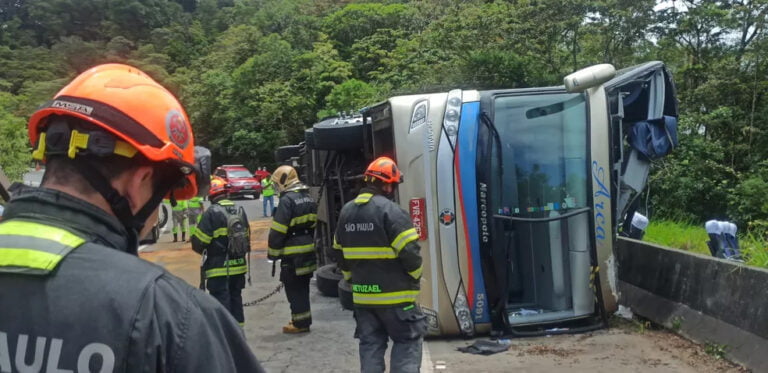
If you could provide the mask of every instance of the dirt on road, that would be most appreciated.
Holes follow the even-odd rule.
[[[748,370],[722,359],[727,346],[697,345],[667,330],[657,329],[646,323],[615,318],[611,320],[611,328],[586,334],[514,339],[510,340],[510,350],[488,356],[474,355],[460,352],[456,349],[472,344],[475,340],[443,338],[439,339],[428,339],[424,345],[423,372],[660,372],[747,372]],[[317,292],[313,278],[310,297],[313,319],[312,332],[302,335],[283,335],[280,328],[291,318],[288,304],[283,290],[256,305],[245,308],[246,321],[245,332],[251,348],[267,370],[271,372],[358,372],[357,341],[353,338],[354,324],[352,312],[342,309],[337,298],[324,297]],[[200,256],[193,252],[189,243],[172,243],[168,235],[162,236],[159,243],[143,250],[139,256],[163,266],[195,287],[199,284]],[[252,233],[252,285],[246,287],[243,294],[245,302],[259,298],[273,291],[279,282],[271,276],[271,264],[266,260],[267,234],[271,219],[259,219],[251,222]]]

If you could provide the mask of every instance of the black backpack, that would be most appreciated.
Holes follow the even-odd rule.
[[[227,206],[225,209],[227,217],[227,226],[226,224],[228,238],[227,255],[230,258],[235,258],[244,257],[250,250],[250,231],[248,223],[244,217],[245,216],[243,208],[236,209],[234,206]]]

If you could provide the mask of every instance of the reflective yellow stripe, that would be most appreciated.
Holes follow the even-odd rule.
[[[213,238],[216,238],[224,236],[228,236],[228,232],[226,227],[222,228],[220,228],[215,230],[213,233]]]
[[[343,247],[343,254],[345,259],[394,259],[398,257],[391,247]]]
[[[70,251],[85,243],[84,239],[66,230],[56,227],[38,223],[21,220],[12,220],[0,224],[0,272],[24,273],[29,274],[46,274],[53,270]]]
[[[340,250],[342,250],[342,246],[337,242],[336,237],[334,237],[333,245],[333,249]]]
[[[66,230],[57,227],[31,222],[19,220],[11,220],[0,224],[0,235],[10,235],[32,237],[54,241],[62,245],[73,247],[77,247],[86,241]]]
[[[353,293],[353,301],[355,304],[372,305],[385,305],[390,304],[411,303],[415,302],[419,292],[418,290],[410,290],[408,291],[403,291],[383,293]]]
[[[216,268],[210,269],[205,271],[206,278],[210,278],[219,277],[230,275],[230,276],[234,275],[245,274],[247,271],[247,266],[232,266],[228,268],[225,267],[221,268]]]
[[[199,229],[196,229],[193,234],[193,235],[199,239],[202,243],[209,244],[211,243],[212,238]]]
[[[352,275],[351,271],[346,271],[342,270],[342,273],[345,280],[350,280]]]
[[[305,253],[313,252],[314,250],[314,245],[315,244],[311,243],[310,244],[298,246],[287,246],[283,248],[284,255],[300,254]]]
[[[368,193],[362,193],[355,198],[354,202],[357,204],[364,204],[369,202],[373,195],[374,194]]]
[[[308,214],[307,214],[291,219],[291,220],[289,225],[292,227],[297,225],[306,223],[311,222],[316,222],[316,214],[312,213]],[[274,220],[273,223],[274,225]]]
[[[281,249],[277,249],[269,248],[268,251],[268,255],[275,256],[280,256],[282,255],[282,251]]]
[[[273,220],[271,225],[271,229],[281,233],[286,234],[288,229],[288,227]]]
[[[235,205],[234,202],[225,199],[218,202],[219,205],[224,206],[233,206]]]
[[[304,275],[309,274],[316,270],[317,269],[317,265],[316,264],[312,264],[312,265],[304,267],[297,267],[295,271],[297,275]]]
[[[292,318],[292,320],[297,321],[308,319],[312,318],[311,317],[311,311],[309,311],[305,312],[296,314],[291,314]]]
[[[407,273],[409,274],[409,275],[418,280],[421,277],[423,268],[422,265],[415,270]]]
[[[64,256],[41,251],[33,249],[13,248],[6,248],[0,247],[0,267],[23,267],[39,269],[49,271],[53,270],[64,257]]]
[[[414,228],[410,228],[400,233],[392,242],[391,246],[399,253],[406,244],[415,240],[418,240],[419,238],[418,232]]]

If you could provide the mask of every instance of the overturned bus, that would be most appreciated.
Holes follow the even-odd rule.
[[[281,149],[283,161],[294,151],[293,162],[319,199],[317,246],[326,271],[333,266],[330,257],[332,239],[340,208],[357,195],[367,163],[384,154],[395,159],[405,174],[396,194],[396,201],[409,212],[420,237],[424,267],[419,303],[429,319],[429,333],[435,335],[511,334],[516,336],[579,332],[607,326],[607,315],[616,308],[616,271],[612,251],[618,234],[626,230],[636,207],[637,197],[646,185],[651,160],[668,154],[676,144],[677,103],[671,75],[662,62],[651,62],[618,71],[608,64],[592,66],[566,76],[562,87],[491,90],[453,90],[449,92],[399,96],[360,111],[360,115],[325,119],[306,131],[305,143]],[[317,287],[329,287],[321,269]]]

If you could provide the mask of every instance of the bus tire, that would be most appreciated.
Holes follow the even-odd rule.
[[[358,149],[363,146],[363,126],[361,121],[343,121],[336,124],[336,118],[330,118],[315,124],[313,127],[314,147],[321,150],[345,150]]]
[[[294,157],[300,157],[301,145],[289,145],[287,146],[278,147],[275,151],[275,162],[282,162]]]
[[[339,281],[342,280],[343,276],[334,263],[320,267],[316,272],[316,285],[320,293],[325,296],[332,297],[339,297],[338,286]]]
[[[343,279],[338,283],[338,294],[340,302],[343,308],[349,310],[353,310],[353,294],[352,296],[351,286],[347,280]]]

